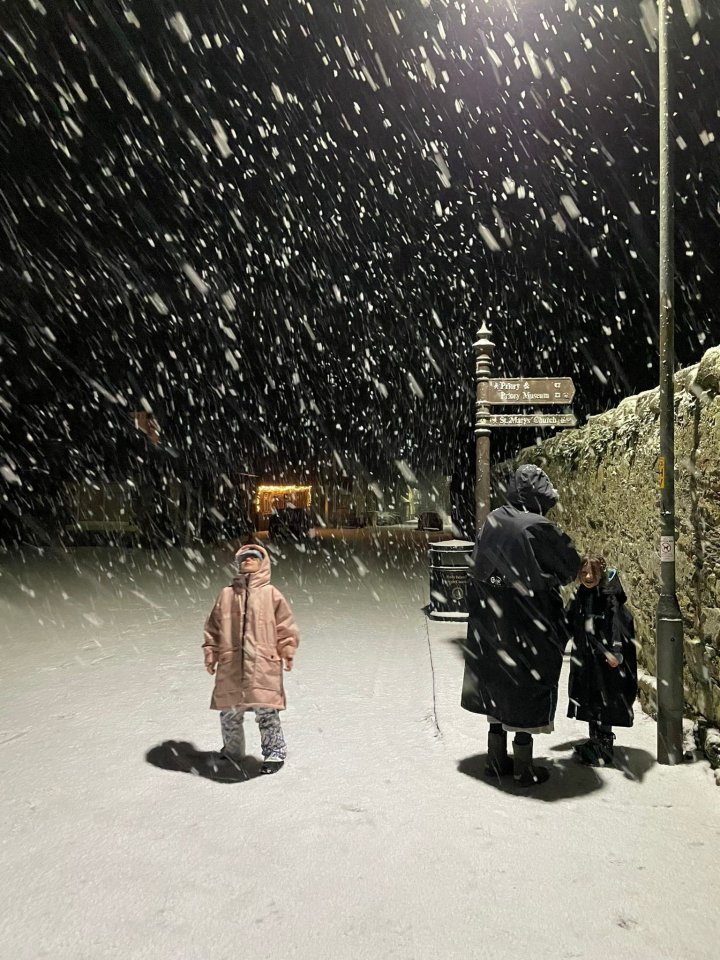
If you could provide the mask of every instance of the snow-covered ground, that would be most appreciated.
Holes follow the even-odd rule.
[[[720,794],[705,763],[671,768],[654,764],[655,723],[639,714],[636,726],[618,737],[625,750],[625,769],[596,771],[575,765],[568,745],[585,731],[560,715],[555,735],[537,738],[537,752],[553,763],[552,781],[528,795],[481,778],[486,727],[458,707],[462,667],[458,626],[427,622],[421,610],[429,595],[422,537],[379,536],[380,554],[370,531],[343,540],[324,538],[303,555],[290,546],[275,567],[274,580],[292,602],[303,634],[295,670],[287,679],[289,709],[283,718],[291,756],[280,775],[227,785],[149,764],[144,755],[165,741],[190,741],[205,751],[219,746],[217,715],[207,709],[212,681],[203,670],[200,645],[203,619],[227,576],[223,552],[163,559],[140,551],[80,550],[71,555],[4,562],[0,568],[1,721],[0,726],[0,956],[20,960],[261,960],[265,958],[442,960],[608,958],[709,960],[717,955],[720,931],[717,897]],[[249,747],[258,756],[256,731],[250,722]]]

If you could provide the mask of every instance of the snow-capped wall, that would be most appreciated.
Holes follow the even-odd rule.
[[[521,451],[518,462],[540,462],[562,494],[554,517],[574,538],[580,550],[602,550],[610,565],[619,568],[636,621],[642,665],[649,674],[642,683],[641,699],[646,710],[654,711],[655,637],[654,623],[659,587],[658,389],[624,399],[617,408],[590,418],[584,428],[564,431],[538,446]],[[720,727],[720,346],[707,350],[700,363],[676,373],[676,463],[677,573],[678,595],[685,622],[685,691],[687,716],[703,716],[712,724]]]

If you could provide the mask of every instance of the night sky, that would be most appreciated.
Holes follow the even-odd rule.
[[[472,342],[483,319],[494,326],[497,373],[574,376],[579,389],[574,407],[581,419],[657,382],[657,62],[650,2],[563,0],[171,0],[7,0],[0,12],[2,119],[0,126],[0,316],[3,322],[0,409],[6,490],[14,497],[67,479],[118,478],[158,462],[182,475],[236,469],[300,469],[338,458],[358,470],[382,472],[401,459],[417,471],[453,471],[472,445]],[[679,364],[694,362],[718,336],[716,280],[720,218],[720,16],[711,2],[677,1],[674,59],[677,82],[677,348]],[[162,448],[154,449],[134,429],[129,412],[152,408],[162,428]],[[535,432],[508,431],[496,444],[498,456],[534,439]]]

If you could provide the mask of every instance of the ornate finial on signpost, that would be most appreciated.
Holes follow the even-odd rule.
[[[491,338],[491,330],[483,320],[478,337],[473,346],[475,353],[476,401],[475,408],[476,466],[475,493],[475,506],[476,524],[478,531],[484,522],[490,509],[490,429],[485,425],[490,412],[488,404],[488,380],[491,374],[491,360],[495,345]]]
[[[489,377],[490,373],[490,363],[495,344],[491,338],[492,331],[487,325],[484,320],[479,330],[478,339],[473,345],[476,356],[476,376]]]

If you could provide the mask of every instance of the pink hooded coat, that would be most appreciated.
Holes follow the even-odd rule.
[[[206,666],[217,663],[211,709],[253,710],[259,707],[285,709],[286,701],[284,690],[282,657],[292,657],[299,643],[299,633],[290,607],[282,595],[270,582],[270,560],[264,548],[253,544],[241,548],[236,557],[249,549],[257,550],[264,555],[257,573],[236,576],[232,584],[221,591],[205,624],[203,648]]]

